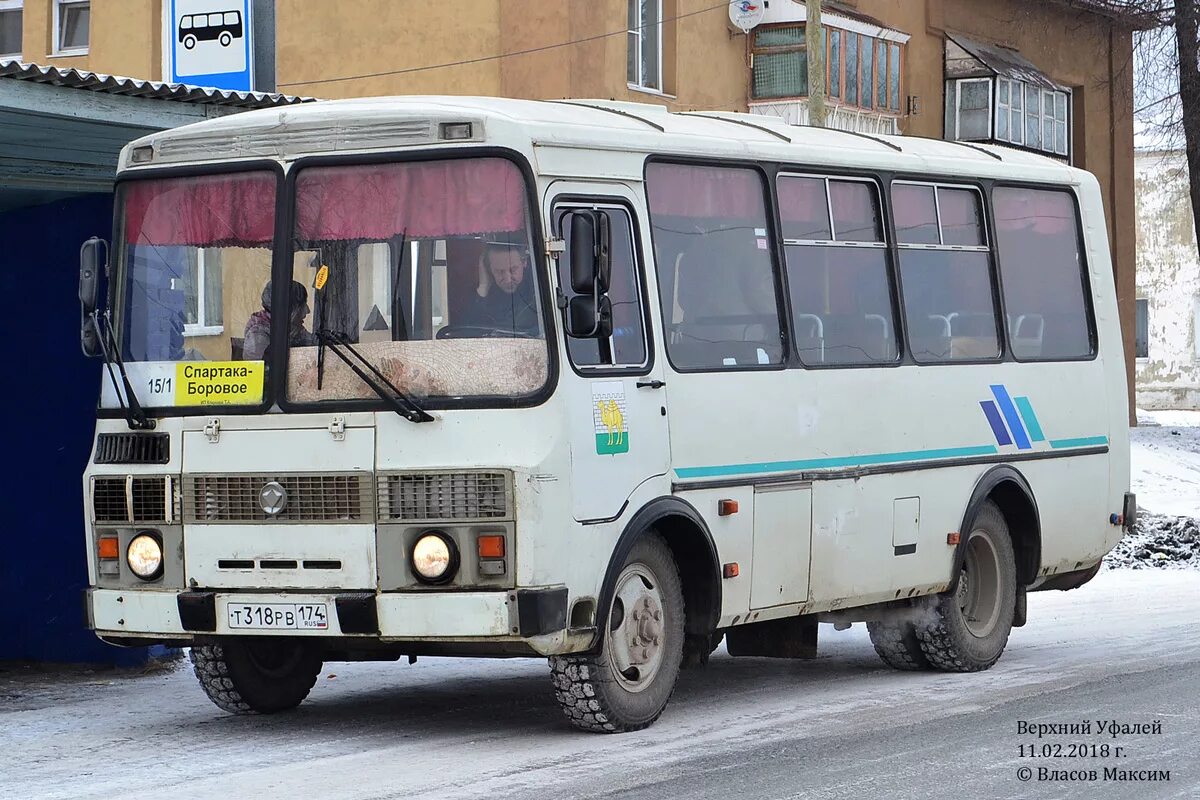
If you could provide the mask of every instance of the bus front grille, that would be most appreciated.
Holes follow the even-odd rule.
[[[379,476],[378,489],[379,519],[383,521],[420,521],[501,519],[509,516],[509,491],[505,472],[437,472],[384,474]]]
[[[172,480],[166,476],[145,476],[118,475],[114,476],[97,476],[92,479],[92,500],[93,520],[99,523],[134,523],[169,522],[177,516]]]
[[[371,500],[373,487],[370,474],[351,473],[347,474],[291,474],[185,475],[182,508],[184,522],[199,523],[314,522],[373,522],[374,506]],[[283,489],[283,501],[274,494],[274,504],[263,500],[264,491],[273,482]],[[273,513],[268,513],[265,507],[279,508]]]

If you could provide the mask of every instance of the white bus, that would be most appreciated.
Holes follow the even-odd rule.
[[[442,655],[548,657],[556,696],[572,723],[590,731],[630,731],[650,725],[665,708],[681,668],[704,663],[723,638],[730,654],[798,658],[814,655],[818,623],[866,622],[880,658],[897,669],[982,670],[997,662],[1032,590],[1075,588],[1090,579],[1136,513],[1129,487],[1125,366],[1100,190],[1091,174],[1019,150],[790,126],[772,118],[730,113],[669,113],[660,107],[612,102],[411,97],[330,102],[241,114],[142,137],[120,156],[107,309],[95,310],[107,249],[92,239],[80,257],[84,351],[106,358],[95,450],[85,476],[90,625],[108,643],[189,645],[197,676],[213,702],[230,713],[281,712],[306,698],[323,662]]]

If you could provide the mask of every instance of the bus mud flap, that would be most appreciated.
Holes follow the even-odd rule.
[[[804,659],[815,658],[817,654],[817,622],[807,617],[792,617],[738,626],[726,630],[727,649],[731,656],[752,656],[793,659]]]

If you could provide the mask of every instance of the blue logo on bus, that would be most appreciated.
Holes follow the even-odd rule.
[[[990,385],[994,400],[981,401],[980,405],[1000,446],[1015,444],[1019,450],[1033,449],[1033,443],[1046,441],[1044,435],[1029,398],[1025,396],[1011,397],[1004,385]]]

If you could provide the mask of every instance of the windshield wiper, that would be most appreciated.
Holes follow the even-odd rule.
[[[354,347],[345,333],[336,331],[318,330],[316,334],[319,344],[325,344],[365,383],[400,415],[412,422],[417,423],[434,421],[435,418],[422,409],[416,402],[397,387]],[[362,366],[353,362],[346,352],[353,356]]]
[[[150,430],[155,428],[154,420],[149,419],[137,398],[119,352],[120,348],[108,312],[93,311],[92,320],[98,333],[97,342],[116,396],[129,428],[133,430]],[[120,374],[124,393],[118,384],[113,369],[114,362]]]

